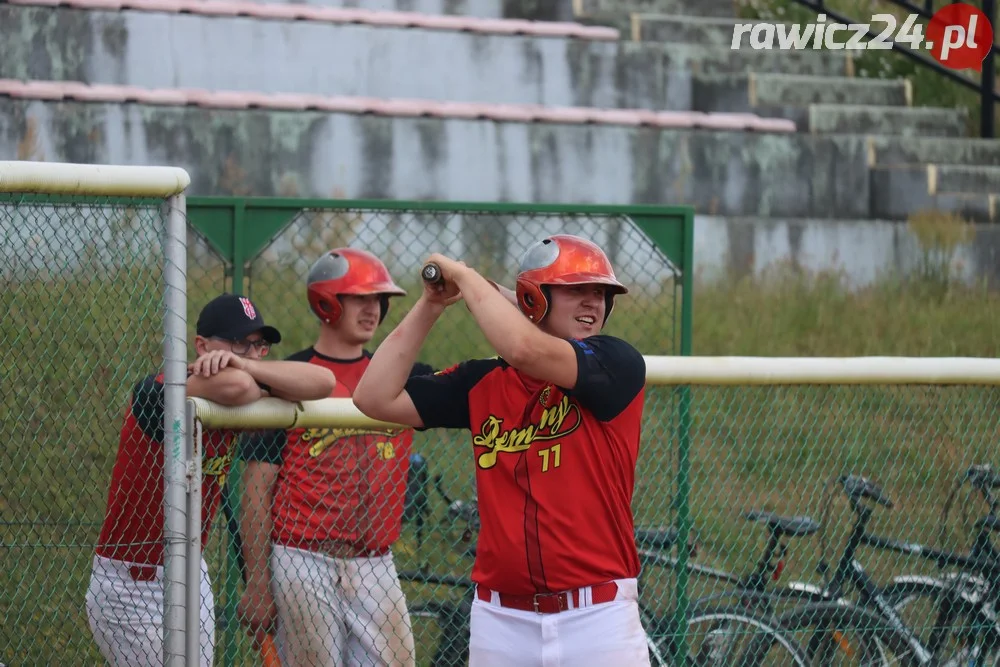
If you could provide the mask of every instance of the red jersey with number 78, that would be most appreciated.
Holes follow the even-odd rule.
[[[405,500],[405,488],[413,430],[330,427],[269,431],[252,434],[241,443],[240,454],[244,460],[261,462],[280,466],[274,489],[271,511],[273,526],[271,538],[275,544],[310,550],[319,542],[334,540],[355,543],[359,549],[376,551],[389,548],[399,537]],[[335,359],[308,348],[291,355],[287,359],[320,365],[333,371],[338,379],[332,397],[349,398],[370,362],[371,355],[367,352],[355,359]],[[432,367],[417,362],[410,373],[434,373]]]
[[[631,507],[644,401],[645,365],[642,355],[629,344],[613,336],[599,335],[572,341],[578,366],[577,384],[571,390],[532,379],[498,358],[467,361],[435,375],[412,377],[405,386],[426,428],[458,428],[471,430],[481,526],[472,580],[490,589],[514,595],[564,591],[616,579],[638,577],[639,566]]]

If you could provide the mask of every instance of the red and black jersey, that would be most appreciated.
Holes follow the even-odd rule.
[[[317,541],[338,540],[354,543],[364,550],[386,550],[400,535],[413,429],[300,428],[291,430],[266,431],[249,437],[241,447],[241,458],[280,465],[273,493],[271,514],[273,522],[272,541],[281,545],[304,548]],[[372,357],[368,352],[355,359],[345,360],[328,357],[309,348],[289,356],[289,360],[312,363],[331,369],[338,380],[332,398],[350,398]],[[417,363],[410,373],[414,375],[434,373],[434,368]]]
[[[412,377],[405,386],[426,428],[459,428],[471,430],[481,525],[473,578],[479,584],[511,595],[564,591],[614,579],[637,577],[639,570],[631,506],[644,400],[645,361],[637,349],[617,338],[601,335],[570,341],[576,352],[579,379],[571,390],[532,379],[498,358],[468,361],[434,375]]]
[[[163,426],[164,398],[163,375],[149,375],[134,386],[122,428],[108,496],[107,510],[96,550],[98,555],[114,559],[152,565],[162,565],[164,541],[164,430]],[[207,430],[203,433],[202,544],[204,548],[232,459],[235,434],[227,430]]]

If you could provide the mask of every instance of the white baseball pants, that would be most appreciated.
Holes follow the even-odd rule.
[[[163,613],[164,595],[162,566],[139,565],[94,555],[90,582],[86,595],[86,606],[90,628],[100,652],[112,667],[161,667],[163,663]],[[201,560],[201,667],[211,667],[213,662],[215,617],[213,596],[208,576],[207,564]]]
[[[650,667],[646,636],[640,620],[636,579],[625,579],[617,581],[619,589],[615,600],[605,603],[566,610],[559,613],[545,614],[501,607],[495,593],[488,602],[476,597],[473,602],[470,621],[470,667]]]
[[[375,558],[336,559],[320,553],[273,544],[271,559],[272,589],[278,616],[276,643],[282,667],[410,667],[415,664],[413,640],[410,619],[391,553]]]

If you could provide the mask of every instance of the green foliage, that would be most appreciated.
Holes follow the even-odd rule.
[[[903,356],[970,356],[995,357],[1000,349],[998,338],[1000,296],[984,287],[952,284],[943,293],[937,276],[915,280],[889,276],[874,285],[853,291],[845,287],[844,277],[833,273],[805,274],[789,267],[780,267],[757,278],[734,279],[695,289],[695,355],[840,356],[898,355]]]

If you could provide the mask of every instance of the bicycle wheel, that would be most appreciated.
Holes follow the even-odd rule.
[[[1000,628],[984,607],[995,608],[995,601],[990,605],[990,589],[988,583],[980,577],[960,572],[946,574],[940,578],[918,575],[897,576],[882,592],[884,597],[912,628],[941,666],[974,665],[984,667],[1000,667]]]
[[[780,627],[775,620],[748,610],[732,607],[695,607],[689,613],[683,637],[686,648],[685,659],[678,659],[680,638],[673,630],[675,622],[671,616],[646,620],[647,636],[650,647],[650,663],[655,666],[679,666],[776,667],[808,667],[804,651]],[[756,639],[762,636],[767,638],[763,641]]]
[[[921,665],[918,648],[913,646],[905,633],[891,626],[885,617],[863,608],[837,602],[821,602],[802,605],[779,615],[776,620],[805,650],[810,665],[863,665],[867,667],[882,665]]]
[[[417,665],[429,665],[433,667],[467,667],[469,658],[469,619],[472,606],[464,600],[458,603],[430,602],[413,605],[409,609],[415,642]]]

